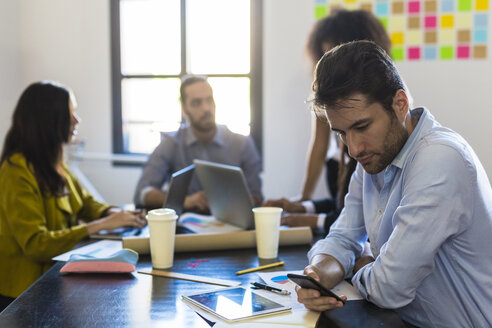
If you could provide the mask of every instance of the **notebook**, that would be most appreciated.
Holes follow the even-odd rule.
[[[241,228],[246,230],[254,228],[254,219],[252,211],[254,203],[250,193],[243,173],[240,167],[222,164],[194,159],[195,171],[207,197],[212,215],[218,220]]]

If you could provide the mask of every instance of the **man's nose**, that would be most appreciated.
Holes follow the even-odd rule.
[[[346,143],[348,148],[349,155],[353,158],[356,158],[364,151],[365,143],[362,137],[359,135],[352,133],[347,133],[346,139]]]

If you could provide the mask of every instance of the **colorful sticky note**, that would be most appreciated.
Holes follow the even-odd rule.
[[[441,18],[441,27],[444,28],[452,28],[454,25],[454,15],[442,15]]]
[[[439,32],[439,39],[438,39],[440,44],[454,44],[455,42],[455,34],[453,30],[451,29],[440,29]]]
[[[407,10],[408,8],[408,13],[413,14],[418,14],[420,11],[420,1],[409,1],[408,3]]]
[[[358,3],[354,2],[349,2],[345,4],[344,8],[348,10],[354,10],[359,9],[359,7]],[[348,1],[350,0],[345,0]]]
[[[326,5],[316,5],[315,8],[315,18],[318,19],[325,17],[327,14],[327,9]]]
[[[446,13],[454,12],[454,0],[442,0],[441,5],[441,12]]]
[[[394,15],[390,17],[389,22],[389,30],[392,31],[404,31],[406,27],[406,20],[404,15]]]
[[[448,60],[453,59],[454,55],[453,47],[451,46],[441,46],[439,50],[440,50],[440,59],[443,60]]]
[[[390,37],[393,45],[403,45],[404,41],[404,34],[401,32],[397,32],[395,33],[391,33]]]
[[[473,35],[473,42],[476,43],[487,43],[487,30],[474,30]]]
[[[403,61],[404,59],[404,51],[403,47],[392,47],[391,50],[391,57],[392,57],[394,61]]]
[[[375,7],[375,15],[379,17],[382,16],[388,16],[389,12],[389,6],[388,2],[384,1],[380,1],[382,2],[376,2]]]
[[[423,54],[424,59],[429,60],[433,60],[437,59],[437,48],[434,46],[428,46],[424,47],[424,56]]]
[[[369,2],[365,3],[363,3],[360,5],[360,9],[365,10],[371,12],[373,12],[373,4]]]
[[[404,1],[392,1],[391,6],[391,13],[394,14],[404,14]]]
[[[489,0],[475,0],[475,10],[480,11],[488,11],[489,7]]]
[[[458,43],[469,43],[471,40],[471,31],[467,29],[468,30],[458,30],[457,35]]]
[[[409,60],[416,60],[420,59],[420,47],[409,47],[407,50],[407,56]]]
[[[437,42],[437,33],[434,29],[433,31],[425,31],[424,36],[424,40],[426,44],[436,44]]]
[[[486,59],[487,57],[487,47],[484,45],[477,45],[473,46],[473,58],[476,59]]]
[[[385,30],[386,30],[390,29],[387,27],[389,26],[388,19],[387,17],[379,17],[378,19],[382,24],[384,26]]]
[[[435,0],[426,0],[424,4],[424,9],[425,13],[433,13],[437,12],[437,1]]]
[[[472,7],[472,0],[458,0],[458,11],[471,11]]]
[[[432,28],[436,28],[437,24],[437,17],[435,16],[425,16],[424,21],[424,25],[426,29]]]
[[[474,28],[487,28],[488,24],[488,14],[482,13],[476,13],[473,18],[474,23],[473,24]]]
[[[412,16],[408,18],[408,28],[411,29],[419,29],[420,27],[420,16],[416,15],[417,16]]]
[[[466,59],[470,57],[470,46],[466,45],[464,46],[458,46],[456,51],[458,60],[459,59]]]
[[[472,28],[472,17],[471,13],[457,13],[455,17],[455,24],[456,28],[462,28],[460,29],[467,28]]]
[[[406,33],[406,43],[410,45],[418,45],[422,43],[422,34],[420,30],[411,30]]]

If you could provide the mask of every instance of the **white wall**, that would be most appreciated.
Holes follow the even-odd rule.
[[[427,62],[411,63],[407,62],[398,64],[400,72],[405,79],[411,91],[416,106],[423,105],[429,109],[440,123],[460,133],[474,149],[479,157],[489,176],[489,181],[492,174],[492,153],[490,149],[490,143],[492,136],[490,125],[492,118],[492,102],[487,99],[492,90],[492,47],[490,43],[488,47],[489,55],[489,60],[473,61]]]
[[[310,142],[312,117],[304,102],[309,97],[310,87],[312,80],[312,68],[305,51],[306,38],[314,21],[312,5],[310,1],[292,1],[268,0],[264,2],[263,67],[264,99],[263,103],[264,119],[264,192],[267,197],[292,196],[300,194],[304,177],[308,147]],[[323,195],[326,191],[324,178],[318,185],[317,195]]]
[[[0,5],[0,76],[4,77],[0,83],[0,136],[2,140],[14,105],[21,91],[27,84],[40,79],[53,79],[61,81],[73,88],[78,98],[80,115],[83,119],[79,133],[87,140],[86,152],[111,153],[111,106],[109,0],[1,0]],[[307,149],[311,132],[311,115],[302,102],[308,97],[311,79],[311,69],[304,53],[305,40],[313,22],[313,1],[296,1],[264,0],[264,91],[264,192],[267,197],[292,196],[299,193],[304,175]],[[425,103],[442,123],[462,133],[475,149],[490,175],[492,171],[492,153],[488,152],[490,136],[487,125],[492,119],[492,109],[487,97],[492,89],[492,58],[485,61],[421,62],[406,62],[398,65],[412,92],[416,105]],[[91,161],[83,164],[81,168],[110,203],[130,203],[140,169],[112,167],[108,163]],[[319,183],[317,195],[325,194],[324,183]]]
[[[22,85],[25,86],[32,82],[44,79],[57,80],[71,87],[75,92],[78,103],[78,112],[82,119],[79,129],[79,135],[86,140],[85,151],[110,154],[112,148],[110,52],[110,34],[109,1],[103,0],[21,0],[19,8],[20,37],[18,41],[23,69]],[[80,167],[107,201],[115,204],[128,203],[132,201],[133,192],[140,170],[135,168],[112,167],[107,161],[85,161]],[[12,3],[17,0],[7,0]]]
[[[18,1],[0,1],[0,80],[0,150],[3,146],[3,142],[6,132],[10,125],[11,116],[12,110],[22,89],[21,74],[21,67],[19,57],[19,51],[18,42],[19,36],[18,5]]]

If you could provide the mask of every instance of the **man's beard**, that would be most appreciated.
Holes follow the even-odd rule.
[[[216,127],[215,119],[211,113],[207,113],[203,115],[197,120],[194,119],[190,116],[189,115],[190,124],[194,129],[200,132],[208,132],[214,130]]]
[[[375,161],[373,166],[364,167],[365,171],[370,174],[376,174],[380,172],[386,168],[391,163],[401,150],[408,139],[408,133],[406,129],[399,124],[395,116],[391,116],[390,127],[384,139],[383,149],[381,154],[375,154],[377,156],[379,155],[379,160]],[[360,157],[364,157],[363,153]]]

